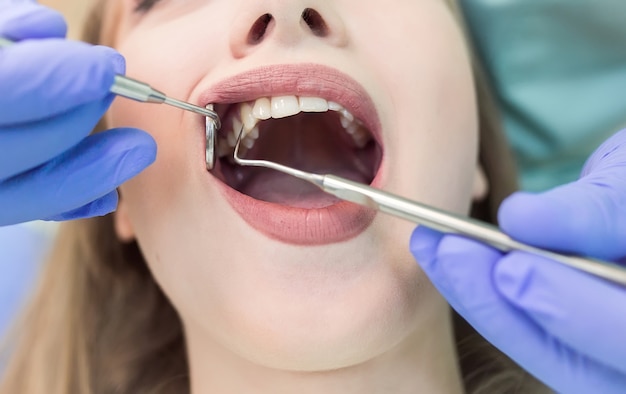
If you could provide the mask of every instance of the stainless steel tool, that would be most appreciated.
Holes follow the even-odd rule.
[[[562,254],[528,245],[513,239],[493,225],[426,205],[353,181],[329,174],[325,175],[306,172],[266,160],[255,160],[243,159],[238,156],[242,136],[243,128],[236,143],[233,156],[236,163],[243,166],[263,167],[275,170],[309,182],[315,185],[325,192],[336,196],[341,199],[362,205],[442,232],[458,234],[487,244],[501,251],[506,252],[517,250],[538,255],[618,284],[626,285],[626,268],[613,263],[584,257]]]
[[[215,155],[216,131],[222,126],[219,117],[216,112],[212,110],[212,106],[210,105],[204,108],[179,100],[169,97],[160,91],[155,89],[148,84],[123,75],[115,75],[114,82],[110,89],[111,93],[140,102],[149,103],[165,104],[201,115],[207,118],[206,131],[206,163],[208,171],[212,169],[216,160]],[[7,47],[15,44],[13,41],[0,37],[0,48]]]

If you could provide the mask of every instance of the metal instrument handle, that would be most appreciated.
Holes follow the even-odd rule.
[[[501,251],[506,252],[517,250],[538,255],[616,283],[626,286],[626,268],[617,264],[596,259],[562,254],[531,246],[513,239],[501,231],[495,226],[467,217],[443,211],[393,194],[332,175],[324,175],[323,180],[323,189],[328,192],[342,199],[373,208],[394,216],[444,232],[457,234],[481,241]]]
[[[112,86],[110,90],[113,93],[136,101],[152,103],[164,103],[166,99],[166,95],[147,84],[126,76],[120,75],[116,75]]]

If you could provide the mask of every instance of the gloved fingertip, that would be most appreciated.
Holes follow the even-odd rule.
[[[498,211],[498,224],[503,230],[509,234],[514,234],[524,230],[522,228],[528,222],[527,218],[537,214],[531,211],[543,209],[537,203],[537,196],[528,192],[519,191],[512,194],[502,202]]]
[[[443,234],[437,231],[421,225],[413,231],[410,241],[410,248],[411,252],[417,261],[424,269],[428,270],[436,258],[436,254],[438,246]]]
[[[101,51],[104,55],[110,62],[113,67],[114,73],[117,74],[124,75],[126,71],[126,62],[124,57],[119,52],[112,48],[107,46],[98,45],[94,47],[97,51]]]
[[[133,178],[143,171],[155,161],[155,157],[151,151],[139,148],[128,151],[127,153],[120,158],[120,162],[121,170],[118,175],[116,183],[121,184]]]
[[[584,192],[578,183],[573,183],[563,185],[542,193],[516,192],[503,201],[498,212],[498,224],[504,232],[516,239],[536,246],[557,249],[563,249],[580,227],[580,203],[572,196],[579,196]],[[580,234],[588,234],[584,232]]]
[[[117,209],[117,207],[119,200],[119,196],[117,190],[113,190],[113,191],[89,204],[89,211],[88,213],[89,217],[103,216],[113,212]]]
[[[581,172],[581,178],[582,178],[596,171],[602,170],[605,167],[609,167],[616,164],[621,167],[626,159],[626,149],[623,148],[626,146],[626,129],[617,132],[598,147],[585,163]]]
[[[116,178],[116,183],[121,184],[136,176],[156,160],[157,148],[156,141],[147,133],[138,129],[118,129],[109,131],[111,133],[119,132],[124,134],[127,143],[120,151],[117,157],[119,167],[119,171]]]
[[[76,209],[57,215],[44,219],[47,221],[64,221],[89,218],[106,215],[115,211],[117,207],[119,199],[118,192],[114,190],[96,200]]]
[[[0,35],[17,41],[27,39],[50,38],[62,38],[66,37],[68,27],[65,19],[61,13],[53,9],[39,5],[34,2],[20,2],[19,7],[15,4],[8,4],[7,7],[2,9],[2,19],[6,18],[0,25]]]

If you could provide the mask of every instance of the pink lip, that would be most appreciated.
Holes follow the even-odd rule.
[[[381,125],[373,102],[363,87],[352,78],[330,67],[313,64],[294,64],[261,67],[229,78],[214,85],[199,97],[197,105],[204,106],[208,103],[226,104],[250,101],[261,97],[289,95],[321,97],[340,104],[363,122],[382,147]],[[352,238],[363,232],[373,221],[376,211],[348,202],[340,202],[324,208],[311,209],[290,207],[258,200],[236,191],[216,178],[210,177],[217,185],[226,199],[236,212],[252,227],[270,237],[286,243],[302,245],[318,245],[344,241]],[[381,183],[382,163],[372,183],[375,186]]]

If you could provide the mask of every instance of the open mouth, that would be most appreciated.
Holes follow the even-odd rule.
[[[244,136],[239,154],[242,158],[267,160],[308,172],[337,175],[362,183],[375,185],[381,181],[380,170],[384,160],[380,121],[372,100],[363,87],[348,75],[331,67],[317,64],[281,64],[261,67],[228,78],[216,84],[199,97],[199,106],[215,102],[215,110],[222,121],[216,148],[218,158],[211,173],[210,183],[218,187],[229,204],[250,226],[269,237],[291,244],[306,245],[319,245],[344,241],[359,235],[373,222],[376,212],[371,209],[338,199],[323,192],[314,185],[274,170],[236,165],[233,159],[234,147],[242,127]]]
[[[249,159],[260,159],[272,161],[308,172],[336,175],[369,185],[378,171],[382,157],[382,148],[365,125],[341,104],[320,97],[289,96],[261,97],[256,100],[216,107],[217,113],[223,113],[223,125],[218,135],[217,146],[218,164],[212,173],[230,187],[254,199],[294,207],[313,209],[326,207],[338,202],[337,198],[304,181],[270,169],[238,166],[233,162],[233,152],[238,136],[243,128],[240,156]]]

